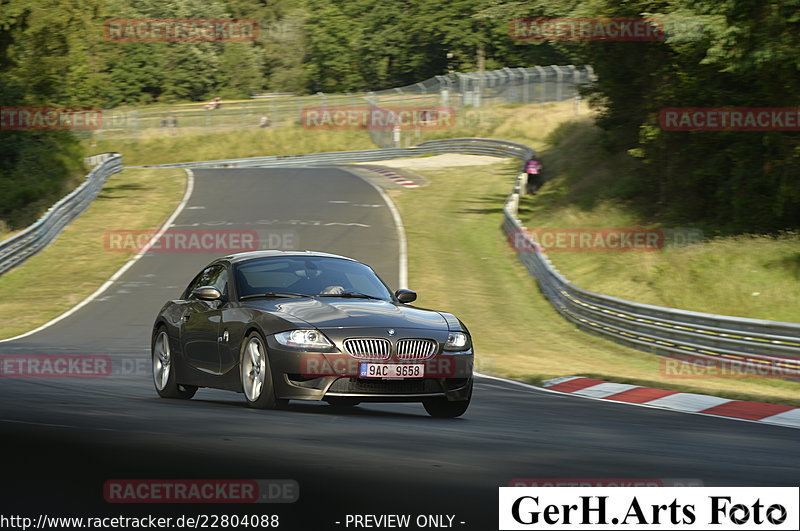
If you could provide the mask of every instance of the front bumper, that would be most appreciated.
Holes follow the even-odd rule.
[[[297,400],[324,400],[330,398],[353,398],[363,402],[417,402],[429,398],[442,397],[452,401],[466,400],[470,396],[474,355],[472,350],[454,353],[439,351],[429,359],[417,361],[400,361],[393,356],[385,360],[364,360],[355,358],[337,348],[337,352],[307,352],[282,346],[269,336],[267,342],[269,357],[277,398]],[[421,363],[425,365],[425,377],[400,379],[359,378],[360,364],[365,362],[396,364]]]

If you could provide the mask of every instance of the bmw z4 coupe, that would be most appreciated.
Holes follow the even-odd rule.
[[[471,336],[465,325],[452,314],[410,306],[417,294],[402,288],[393,293],[369,266],[347,257],[315,252],[258,251],[229,255],[213,262],[196,275],[179,298],[164,304],[154,324],[152,338],[152,370],[156,391],[162,397],[190,399],[200,386],[242,392],[249,407],[269,409],[285,406],[289,400],[325,401],[337,407],[351,407],[363,402],[421,402],[428,413],[435,417],[458,417],[469,407],[473,384],[473,352]]]

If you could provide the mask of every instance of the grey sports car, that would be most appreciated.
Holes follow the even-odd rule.
[[[413,291],[402,289],[393,293],[369,266],[350,258],[319,252],[257,251],[230,255],[213,261],[194,278],[179,298],[165,303],[154,324],[152,338],[152,365],[155,388],[161,397],[190,399],[201,386],[242,392],[250,408],[279,408],[291,400],[322,400],[338,407],[351,407],[363,402],[421,402],[429,414],[436,417],[459,417],[469,408],[473,385],[473,353],[471,337],[465,325],[451,314],[409,306],[417,297]]]

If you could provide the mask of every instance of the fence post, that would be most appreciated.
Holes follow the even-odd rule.
[[[546,101],[546,72],[543,67],[539,66],[532,67],[539,73],[539,78],[542,89],[542,95],[539,99],[539,103]]]
[[[551,65],[551,68],[555,70],[556,74],[556,101],[562,101],[563,97],[563,82],[564,74],[560,66],[555,65]]]

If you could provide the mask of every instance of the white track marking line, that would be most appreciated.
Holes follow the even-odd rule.
[[[524,388],[530,391],[535,391],[556,394],[566,394],[560,392],[526,383],[499,377],[477,372],[473,372],[473,375],[478,377],[502,382]]]
[[[398,289],[407,289],[408,279],[407,266],[408,262],[407,251],[407,243],[404,225],[398,209],[392,200],[381,187],[367,179],[359,175],[355,172],[347,172],[359,178],[370,185],[379,193],[389,209],[392,215],[396,228],[399,244],[399,258]]]
[[[91,302],[103,293],[109,288],[129,269],[143,256],[144,256],[162,235],[169,229],[173,222],[184,209],[193,192],[194,184],[194,176],[191,169],[185,169],[187,176],[187,183],[185,192],[181,201],[172,214],[164,223],[159,230],[140,251],[127,262],[102,285],[97,290],[82,301],[64,313],[40,326],[28,332],[9,338],[0,340],[0,343],[17,340],[32,335],[49,327],[70,316]]]

